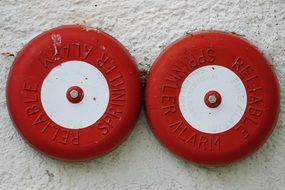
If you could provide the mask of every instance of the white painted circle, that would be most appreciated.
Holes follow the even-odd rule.
[[[41,89],[41,101],[44,109],[48,116],[57,124],[63,127],[71,129],[79,129],[87,127],[95,123],[105,113],[109,100],[109,89],[108,84],[103,74],[95,67],[83,61],[67,61],[53,68],[44,80]],[[78,86],[83,90],[84,94],[83,100],[76,104],[72,103],[67,99],[66,94],[67,90],[73,86]]]
[[[179,96],[179,106],[184,119],[194,128],[202,132],[209,133],[220,133],[229,130],[240,121],[246,109],[247,99],[246,89],[239,77],[232,71],[225,67],[216,65],[209,65],[197,69],[190,73],[183,82],[182,85]],[[215,108],[210,108],[205,104],[204,99],[206,93],[213,90],[216,91],[221,95],[222,99],[221,104]]]

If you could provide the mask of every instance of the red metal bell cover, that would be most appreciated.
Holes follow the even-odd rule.
[[[133,128],[140,111],[141,99],[141,86],[139,73],[133,60],[125,48],[115,39],[102,31],[77,25],[69,25],[52,29],[36,37],[23,48],[15,60],[10,71],[7,84],[7,102],[10,114],[15,126],[23,137],[34,147],[40,151],[52,157],[65,160],[84,160],[98,157],[107,153],[116,147],[125,140]]]
[[[173,153],[188,161],[204,165],[220,165],[227,164],[245,157],[259,148],[266,140],[275,126],[278,118],[279,108],[279,89],[277,79],[265,57],[252,45],[244,39],[234,34],[213,31],[192,34],[179,39],[167,48],[157,59],[151,69],[147,82],[145,95],[146,99],[146,110],[151,129],[160,142]]]

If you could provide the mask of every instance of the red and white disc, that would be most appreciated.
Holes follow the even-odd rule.
[[[120,43],[110,36],[99,30],[77,26],[63,26],[48,31],[38,36],[25,46],[16,58],[9,75],[7,86],[7,98],[9,111],[15,126],[26,140],[37,149],[53,157],[66,160],[84,160],[98,157],[110,151],[120,144],[129,134],[133,128],[140,110],[141,98],[141,89],[139,73],[131,57]]]
[[[146,109],[151,128],[160,142],[177,155],[191,162],[207,165],[218,165],[230,163],[245,157],[262,145],[270,134],[276,123],[279,111],[279,93],[278,82],[267,61],[259,51],[245,40],[236,35],[220,32],[203,32],[187,36],[170,45],[158,58],[151,69],[146,88]]]

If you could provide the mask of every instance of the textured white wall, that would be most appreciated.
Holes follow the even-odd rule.
[[[180,0],[159,0],[155,1],[145,0],[69,0],[25,0],[0,0],[0,124],[0,189],[124,189],[194,189],[198,190],[249,189],[284,189],[285,183],[285,101],[285,0]],[[126,142],[113,152],[99,159],[80,163],[68,163],[51,159],[35,151],[24,142],[14,128],[8,115],[5,97],[5,88],[8,71],[13,61],[14,57],[24,44],[43,31],[64,24],[78,23],[100,28],[115,37],[128,48],[142,70],[148,68],[166,45],[187,33],[194,31],[210,29],[224,30],[238,33],[244,36],[258,47],[270,59],[279,79],[282,97],[281,104],[282,108],[277,127],[265,145],[256,153],[244,160],[228,166],[216,168],[207,168],[189,164],[175,157],[164,149],[153,136],[148,125],[143,111],[135,129]]]

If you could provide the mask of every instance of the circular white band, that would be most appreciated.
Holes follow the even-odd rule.
[[[53,68],[43,82],[41,89],[41,100],[44,110],[51,119],[57,124],[63,127],[73,129],[78,129],[87,127],[95,123],[99,119],[100,119],[106,110],[109,100],[109,89],[108,84],[103,74],[95,67],[83,61],[68,61]],[[72,86],[78,86],[83,90],[84,96],[81,102],[77,103],[72,103],[67,99],[66,94],[67,90]]]
[[[202,132],[209,133],[220,133],[231,129],[235,124],[239,122],[245,111],[247,102],[247,96],[245,87],[239,77],[232,71],[225,67],[216,65],[209,65],[197,69],[190,73],[183,82],[179,96],[179,106],[184,119],[194,128]],[[206,93],[213,90],[219,92],[222,98],[221,104],[215,108],[211,108],[206,105],[204,101],[204,97]]]

